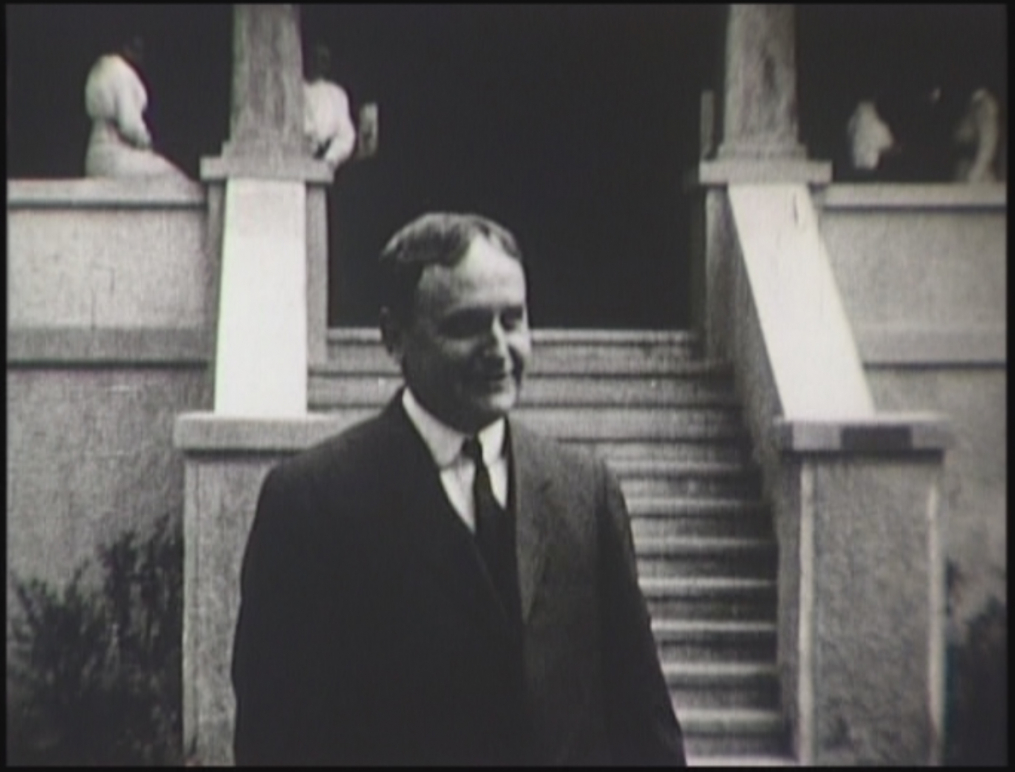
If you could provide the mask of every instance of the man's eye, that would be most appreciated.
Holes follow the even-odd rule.
[[[482,331],[483,327],[483,320],[477,316],[469,315],[450,317],[442,325],[443,332],[450,337],[468,337],[476,334]]]
[[[508,330],[512,330],[517,329],[525,324],[525,313],[523,309],[512,309],[505,312],[502,316],[501,322],[504,328]]]

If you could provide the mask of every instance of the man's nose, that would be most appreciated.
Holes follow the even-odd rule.
[[[495,355],[504,358],[508,357],[509,347],[509,334],[500,319],[496,317],[492,320],[486,342],[486,349],[490,355]]]

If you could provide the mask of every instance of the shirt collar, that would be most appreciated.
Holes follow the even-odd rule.
[[[463,441],[469,436],[448,426],[434,416],[421,405],[407,386],[403,391],[402,404],[409,418],[421,435],[438,467],[442,469],[451,465],[459,458]],[[501,457],[505,433],[505,420],[501,418],[479,431],[477,436],[482,446],[484,462],[489,466]]]

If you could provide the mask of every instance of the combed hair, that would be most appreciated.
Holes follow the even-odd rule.
[[[415,293],[424,269],[431,265],[453,266],[462,259],[475,238],[481,236],[509,256],[522,263],[522,255],[516,239],[510,231],[488,218],[475,214],[437,212],[424,214],[400,229],[388,242],[382,251],[379,260],[381,284],[381,304],[399,321],[409,321],[413,310]]]

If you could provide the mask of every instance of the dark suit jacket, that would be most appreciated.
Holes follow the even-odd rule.
[[[517,521],[517,555],[522,621],[513,627],[495,595],[470,533],[448,502],[430,453],[396,399],[378,416],[278,465],[265,479],[244,558],[232,674],[237,703],[234,756],[241,763],[684,763],[682,736],[670,702],[637,578],[630,527],[620,487],[602,462],[531,434],[513,420],[509,422],[510,483]]]

